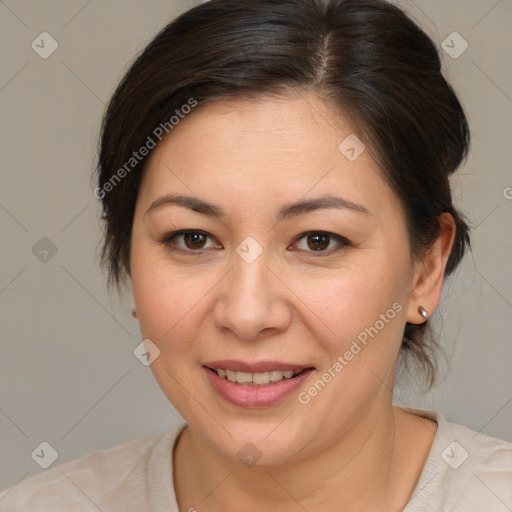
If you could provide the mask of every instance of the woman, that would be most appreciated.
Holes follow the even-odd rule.
[[[209,511],[303,510],[386,511],[498,511],[512,508],[512,445],[446,421],[441,413],[400,408],[391,403],[396,371],[408,363],[412,378],[432,385],[435,375],[435,343],[428,331],[429,318],[438,307],[444,278],[455,270],[469,244],[468,225],[453,206],[448,178],[459,167],[469,148],[469,131],[462,107],[442,75],[436,46],[400,9],[380,0],[215,0],[189,11],[165,28],[137,59],[120,84],[108,107],[102,132],[97,195],[102,202],[105,225],[104,258],[112,284],[130,283],[146,349],[143,353],[165,395],[186,421],[168,432],[95,453],[37,476],[0,495],[0,510]]]

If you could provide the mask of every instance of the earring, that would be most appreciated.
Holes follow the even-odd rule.
[[[131,315],[133,316],[131,317],[137,318],[136,311],[137,310],[133,309]]]
[[[428,314],[426,310],[421,306],[419,306],[418,309],[419,314],[424,318],[426,319],[428,316]]]

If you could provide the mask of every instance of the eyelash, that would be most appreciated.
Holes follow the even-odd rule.
[[[199,230],[179,230],[165,235],[165,236],[158,241],[172,252],[195,256],[201,256],[206,249],[183,249],[173,246],[172,242],[179,237],[188,234],[199,234],[211,239],[212,237],[206,232]],[[326,255],[330,255],[340,250],[344,247],[351,245],[351,242],[346,238],[331,232],[321,231],[308,231],[302,233],[296,237],[294,244],[300,241],[310,235],[322,235],[327,236],[341,244],[337,247],[319,251],[310,251],[299,249],[300,250],[310,254],[315,257]]]

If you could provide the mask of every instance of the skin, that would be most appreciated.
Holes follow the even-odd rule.
[[[149,159],[138,195],[133,224],[130,273],[137,314],[143,337],[154,342],[161,354],[150,366],[163,392],[188,423],[174,451],[174,482],[180,510],[217,511],[305,510],[384,511],[402,510],[409,500],[431,446],[438,425],[392,405],[392,392],[397,358],[405,322],[422,323],[417,306],[422,305],[431,315],[439,302],[445,268],[455,233],[453,218],[448,213],[440,217],[441,231],[435,246],[419,260],[411,257],[403,208],[397,196],[381,177],[376,163],[366,150],[352,163],[337,148],[356,128],[312,94],[292,92],[285,96],[246,101],[222,101],[198,107],[155,148]],[[315,371],[298,391],[276,405],[252,410],[227,403],[213,390],[204,373],[202,363],[224,358],[248,361],[275,360],[314,366]],[[352,341],[397,302],[403,308],[306,406],[298,401],[297,393],[307,389],[349,348]],[[369,214],[327,207],[277,222],[276,215],[281,206],[300,200],[320,197],[328,193],[364,205]],[[166,194],[192,195],[224,208],[225,219],[214,218],[177,205],[165,205],[146,212],[153,202]],[[182,236],[173,243],[189,253],[180,253],[160,242],[166,234],[182,229],[201,230],[210,235],[196,246]],[[324,253],[298,234],[321,231],[337,234],[351,241],[346,246],[331,238]],[[235,249],[249,235],[259,243],[263,252],[253,263],[247,263]],[[250,441],[262,454],[257,464],[246,468],[236,453]]]

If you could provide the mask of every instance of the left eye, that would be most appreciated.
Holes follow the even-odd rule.
[[[309,252],[325,252],[329,251],[333,248],[331,243],[334,241],[337,242],[338,247],[349,244],[347,240],[340,236],[332,233],[320,232],[310,232],[302,235],[297,239],[304,245],[300,248],[300,244],[296,244],[299,249]]]

